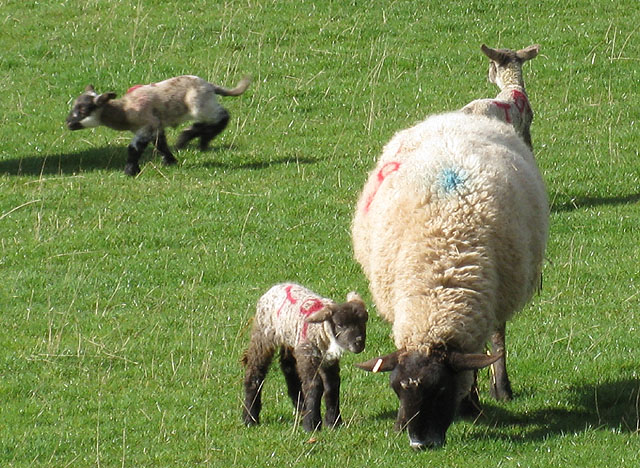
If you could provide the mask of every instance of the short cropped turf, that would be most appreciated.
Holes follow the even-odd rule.
[[[400,466],[455,467],[637,467],[640,462],[640,86],[640,11],[630,2],[584,0],[525,2],[470,0],[464,2],[256,0],[231,1],[73,0],[44,1],[0,0],[0,467],[396,467]],[[542,292],[508,325],[507,335],[514,401],[500,404],[488,399],[486,372],[479,376],[485,415],[475,422],[455,421],[443,450],[413,453],[404,434],[392,431],[397,402],[385,376],[363,373],[353,363],[393,350],[389,327],[374,310],[366,280],[351,253],[350,224],[357,196],[384,143],[396,132],[432,114],[459,108],[475,98],[495,96],[497,89],[486,80],[487,61],[480,51],[480,45],[515,48],[540,43],[541,55],[525,65],[525,79],[535,117],[531,132],[535,153],[549,192],[551,225]],[[367,348],[362,355],[342,358],[342,428],[310,434],[303,432],[287,398],[283,379],[275,368],[265,383],[261,426],[245,429],[240,418],[243,372],[240,363],[256,301],[272,284],[293,280],[340,301],[349,290],[360,290],[371,311]],[[131,135],[104,128],[71,132],[63,125],[72,101],[91,82],[99,92],[123,93],[131,86],[182,74],[194,74],[229,88],[247,74],[254,80],[244,96],[220,100],[232,115],[228,129],[203,153],[193,145],[177,153],[179,165],[166,168],[152,148],[146,151],[136,179],[122,174]],[[167,130],[170,146],[179,130]]]

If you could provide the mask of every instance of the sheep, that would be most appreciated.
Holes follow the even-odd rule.
[[[288,388],[288,394],[297,410],[302,412],[303,428],[307,431],[320,430],[322,423],[320,413],[321,398],[324,392],[326,410],[324,422],[327,427],[336,427],[342,423],[339,406],[340,377],[339,372],[339,359],[345,349],[355,353],[361,353],[365,346],[368,313],[360,296],[354,292],[348,293],[346,303],[336,304],[330,299],[324,298],[297,283],[283,283],[274,286],[259,299],[253,324],[250,343],[241,360],[245,368],[244,389],[243,421],[248,426],[258,424],[261,407],[261,394],[263,382],[276,349],[280,347],[280,363]]]
[[[475,371],[505,359],[501,350],[489,355],[483,353],[485,343],[496,329],[503,329],[507,320],[527,303],[539,284],[548,231],[548,202],[544,184],[532,153],[511,125],[488,117],[458,111],[432,116],[411,128],[398,132],[384,148],[360,195],[351,227],[354,255],[368,279],[373,299],[381,316],[391,323],[396,351],[356,365],[369,372],[391,371],[390,382],[400,401],[396,429],[407,429],[410,444],[414,449],[434,448],[444,445],[446,432],[459,408],[474,404]]]
[[[497,85],[501,89],[495,99],[481,99],[475,100],[463,107],[462,111],[496,118],[513,125],[516,131],[524,140],[528,147],[532,149],[530,129],[533,118],[533,114],[525,88],[522,71],[523,63],[536,57],[539,51],[540,45],[532,45],[526,48],[516,51],[508,49],[492,49],[482,43],[481,50],[491,60],[488,75],[489,81]]]
[[[176,144],[176,149],[181,149],[194,138],[199,138],[200,150],[206,150],[211,140],[224,130],[229,120],[229,112],[217,102],[216,95],[229,96],[240,96],[248,87],[250,83],[249,78],[244,77],[234,89],[227,89],[210,83],[196,76],[186,75],[172,78],[153,84],[132,86],[121,99],[116,99],[116,94],[112,92],[97,94],[93,86],[89,84],[83,93],[74,102],[66,121],[69,130],[76,130],[103,125],[119,131],[128,130],[134,133],[134,137],[128,147],[128,157],[124,171],[127,175],[134,176],[140,172],[139,159],[147,145],[152,142],[161,154],[165,165],[170,165],[178,163],[168,146],[164,129],[168,126],[174,127],[188,120],[196,120],[193,125],[182,131]]]

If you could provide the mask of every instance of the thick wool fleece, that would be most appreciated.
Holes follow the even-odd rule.
[[[411,128],[397,133],[385,147],[375,169],[371,172],[360,197],[352,226],[354,253],[369,280],[371,291],[379,313],[392,324],[396,347],[428,352],[435,347],[445,345],[450,349],[465,352],[480,352],[497,325],[505,321],[528,301],[539,284],[548,228],[548,204],[545,188],[532,153],[511,126],[487,117],[456,112],[433,116]]]
[[[274,347],[281,346],[295,347],[304,342],[309,342],[321,351],[326,352],[334,339],[330,326],[327,322],[317,323],[306,323],[304,318],[334,302],[330,299],[322,297],[310,290],[298,284],[292,283],[282,283],[274,286],[259,299],[254,320],[254,331],[259,331]],[[335,359],[339,358],[339,351],[331,349],[338,353],[329,357]]]

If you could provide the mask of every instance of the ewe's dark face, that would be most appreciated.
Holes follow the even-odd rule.
[[[364,350],[366,338],[366,323],[368,319],[368,314],[364,305],[360,302],[346,302],[335,309],[332,314],[331,321],[334,335],[338,344],[343,348],[355,353],[359,353]]]
[[[455,374],[453,370],[447,365],[441,357],[432,356],[426,356],[416,352],[403,354],[390,375],[391,386],[398,397],[400,403],[396,429],[407,429],[411,447],[418,450],[426,448],[437,448],[443,446],[445,442],[446,431],[453,421],[456,409],[456,397],[457,392]]]

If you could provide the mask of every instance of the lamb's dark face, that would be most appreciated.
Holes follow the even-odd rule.
[[[457,404],[455,397],[457,393],[455,373],[442,359],[434,356],[425,356],[415,351],[401,356],[397,365],[390,375],[390,383],[400,402],[398,414],[397,429],[407,429],[411,447],[415,449],[434,448],[441,447],[445,442],[446,431],[453,421]]]
[[[356,301],[344,303],[335,308],[332,314],[330,321],[336,341],[343,348],[355,353],[359,353],[364,350],[366,339],[366,325],[368,318],[368,314],[363,303]]]
[[[90,84],[83,94],[76,99],[70,112],[66,120],[67,127],[71,130],[77,130],[85,128],[92,128],[101,125],[100,118],[100,112],[104,104],[115,97],[115,93],[105,93],[98,96],[93,88]]]

